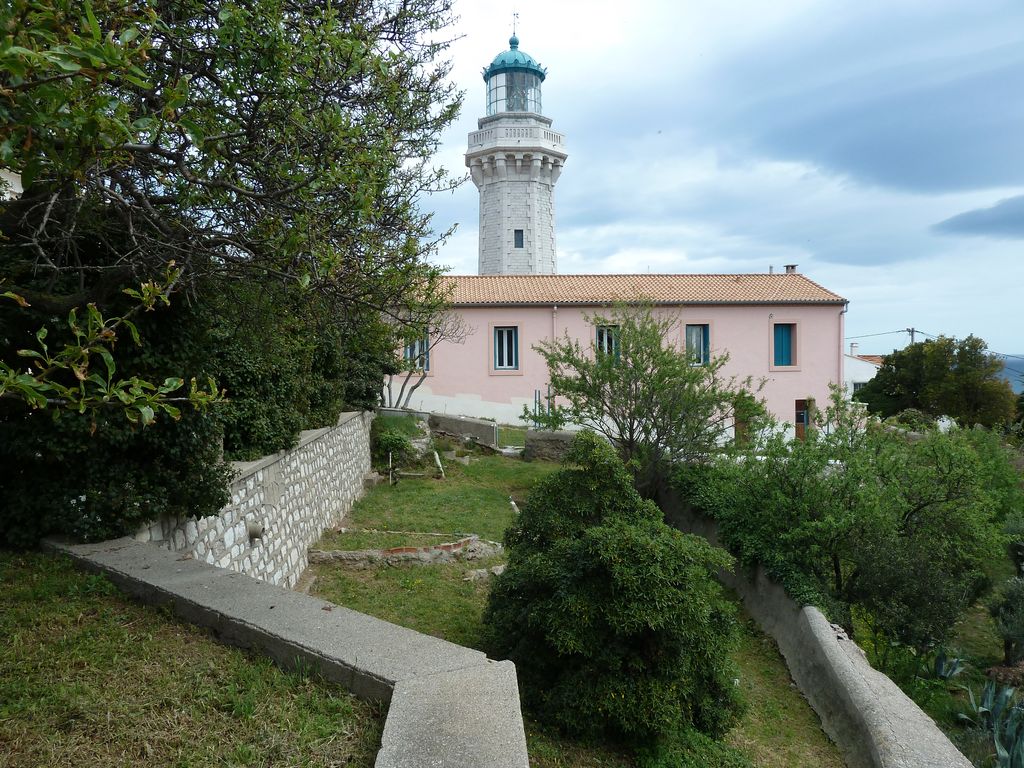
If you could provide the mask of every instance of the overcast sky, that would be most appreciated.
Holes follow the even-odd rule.
[[[544,112],[566,136],[569,157],[555,191],[559,272],[760,272],[794,262],[805,275],[850,300],[846,334],[858,337],[912,326],[928,334],[980,335],[994,351],[1024,354],[1024,2],[1018,0],[666,0],[518,0],[520,47],[549,69],[543,88]],[[456,0],[459,39],[452,48],[455,80],[466,93],[462,117],[447,135],[438,161],[457,174],[464,173],[465,138],[485,111],[482,68],[509,43],[513,7],[483,0]],[[478,193],[470,181],[453,194],[431,198],[439,230],[455,222],[459,228],[437,257],[457,274],[477,273]],[[886,353],[909,341],[906,333],[857,339],[862,353]]]

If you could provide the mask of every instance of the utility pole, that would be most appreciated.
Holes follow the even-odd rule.
[[[913,326],[905,329],[910,335],[910,342],[911,344],[915,343],[915,338],[916,330]]]

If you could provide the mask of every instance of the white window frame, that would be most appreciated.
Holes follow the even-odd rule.
[[[599,325],[595,327],[595,351],[602,354],[611,355],[618,359],[619,354],[619,325]]]
[[[518,371],[520,366],[519,351],[519,340],[518,335],[519,327],[515,325],[507,325],[505,326],[494,326],[492,338],[493,344],[493,356],[492,360],[493,370],[499,372]],[[509,357],[510,351],[512,360],[502,359]]]
[[[404,360],[408,363],[412,363],[414,370],[430,371],[430,353],[429,332],[425,332],[422,337],[411,341],[406,344],[404,350]]]

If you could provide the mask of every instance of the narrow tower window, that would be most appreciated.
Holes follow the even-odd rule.
[[[520,229],[514,229],[514,248],[524,248],[524,230]]]

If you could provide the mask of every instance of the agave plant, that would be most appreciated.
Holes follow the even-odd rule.
[[[973,717],[969,714],[959,713],[958,719],[968,722],[987,731],[994,732],[996,726],[1014,695],[1016,688],[1009,686],[1003,686],[997,690],[996,683],[990,679],[985,685],[980,698],[976,700],[971,689],[967,687]]]
[[[951,658],[947,657],[945,650],[940,650],[935,659],[933,665],[933,674],[936,679],[945,680],[947,681],[957,676],[964,670],[965,666],[962,659],[958,658]]]
[[[999,768],[1024,768],[1024,704],[1018,704],[1007,710],[1005,720],[996,722],[993,731],[993,736],[996,752],[997,761]]]

